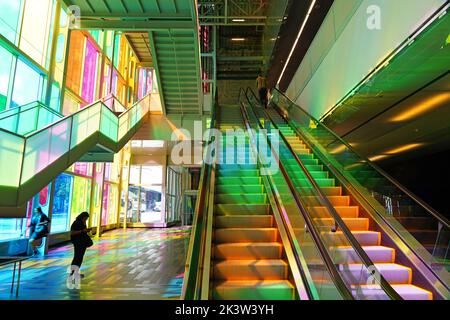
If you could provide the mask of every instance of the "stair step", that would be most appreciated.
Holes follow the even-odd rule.
[[[335,179],[329,178],[325,179],[314,179],[316,183],[320,188],[325,187],[334,187],[335,185]],[[308,187],[312,184],[311,183],[308,179],[294,179],[296,178],[292,179],[295,185],[301,187]]]
[[[215,204],[214,211],[215,215],[269,215],[270,209],[268,204],[248,204],[244,205],[240,204]]]
[[[291,157],[293,158],[284,159],[282,160],[283,164],[287,166],[290,165],[298,165],[298,164],[295,158]],[[302,162],[305,165],[318,165],[319,161],[318,159],[303,159]]]
[[[231,243],[254,242],[275,242],[277,238],[277,228],[218,228],[214,230],[214,239],[215,243]]]
[[[343,218],[343,220],[347,227],[352,231],[367,231],[369,228],[369,219],[367,218]],[[321,226],[327,226],[332,227],[336,224],[335,223],[334,219],[330,218],[323,218],[317,219],[316,217],[316,223]]]
[[[348,196],[327,196],[327,198],[333,206],[342,206],[340,207],[349,206],[350,204],[350,197]],[[305,201],[309,206],[313,206],[320,205],[321,201],[319,197],[317,196],[307,196],[309,197],[304,197]]]
[[[355,206],[334,206],[335,209],[338,214],[343,218],[358,218],[359,214],[359,207]],[[308,207],[313,217],[318,218],[328,218],[332,217],[331,214],[327,208],[328,207],[320,206],[321,207],[316,206],[314,207]]]
[[[283,248],[281,243],[275,242],[271,243],[233,243],[219,244],[214,246],[214,259],[229,259],[239,260],[262,259],[280,259],[281,257]]]
[[[398,264],[392,263],[375,263],[375,267],[390,284],[411,284],[412,276],[412,270],[409,268]],[[357,284],[365,284],[367,280],[369,271],[364,267],[360,264],[349,264],[345,265],[339,265],[339,268],[344,277],[346,277],[350,283]]]
[[[215,197],[215,203],[220,204],[263,204],[267,203],[267,195],[262,193],[258,193],[260,194],[217,194]]]
[[[405,300],[432,300],[433,296],[431,292],[410,284],[401,284],[397,285],[391,285],[394,290]],[[359,296],[364,299],[369,300],[377,300],[386,299],[386,293],[377,285],[373,286],[369,285],[359,285],[357,286],[352,286],[352,290],[353,294]]]
[[[289,170],[288,171],[291,176],[296,177],[300,177],[303,179],[301,180],[306,179],[306,176],[304,172],[299,165],[296,169],[292,168]],[[314,179],[328,179],[329,173],[326,171],[309,171],[309,172]]]
[[[379,246],[381,241],[381,233],[373,231],[353,231],[352,233],[361,246]],[[328,243],[333,244],[333,246],[348,246],[349,242],[341,230],[334,233],[329,231],[322,232],[327,239]]]
[[[260,260],[226,260],[214,263],[213,270],[213,277],[217,280],[282,280],[288,277],[288,267],[287,263],[280,259],[264,259]]]
[[[215,216],[215,227],[218,228],[269,228],[273,226],[273,217],[270,215],[260,215],[262,216],[254,215],[237,215],[233,216]]]
[[[216,185],[220,184],[235,185],[246,185],[244,184],[251,185],[255,185],[262,184],[261,181],[262,183],[261,177],[228,177],[220,176],[216,178]]]
[[[362,246],[363,249],[374,263],[393,263],[395,260],[395,249],[383,246]],[[357,263],[361,261],[355,250],[351,247],[339,247],[331,249],[339,255],[336,261],[339,263]]]
[[[251,194],[262,193],[264,192],[264,189],[263,185],[262,185],[256,184],[258,185],[217,185],[215,190],[216,194],[231,193],[247,193]]]
[[[259,167],[255,164],[219,164],[218,163],[217,168],[219,171],[224,170],[257,170],[258,168]]]
[[[246,280],[242,281],[221,281],[213,283],[212,298],[218,300],[290,300],[294,299],[294,295],[295,293],[293,285],[287,280],[266,280],[262,281],[256,280]]]
[[[309,172],[314,171],[322,171],[324,170],[324,166],[322,165],[305,165],[306,168]]]

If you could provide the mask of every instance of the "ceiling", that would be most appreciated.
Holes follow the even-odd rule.
[[[303,23],[309,8],[311,5],[311,1],[292,1],[285,14],[285,18],[281,24],[274,48],[267,60],[270,67],[268,74],[269,87],[275,87],[289,55],[299,30]],[[317,0],[298,42],[293,52],[280,83],[280,90],[284,92],[286,90],[316,35],[333,3],[333,0]]]
[[[379,71],[370,78],[351,96],[344,101],[327,116],[323,120],[326,125],[355,146],[356,150],[369,157],[385,161],[395,161],[441,151],[450,148],[450,121],[445,119],[450,119],[450,44],[448,40],[450,27],[450,14],[448,13],[432,24]],[[400,149],[400,152],[389,152],[393,149]]]
[[[147,32],[141,32],[138,31],[134,32],[125,32],[124,35],[135,53],[136,54],[141,66],[146,67],[153,67],[153,61],[150,50],[150,44],[148,34]]]

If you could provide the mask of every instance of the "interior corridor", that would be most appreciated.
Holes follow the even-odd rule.
[[[81,270],[85,277],[81,282],[81,290],[69,290],[66,286],[67,269],[72,259],[73,249],[71,244],[66,245],[51,249],[45,258],[33,258],[24,262],[22,270],[20,293],[17,299],[24,300],[105,300],[109,299],[122,300],[138,300],[179,299],[181,292],[185,260],[188,246],[190,227],[177,227],[165,229],[119,229],[103,234],[101,240],[95,240],[93,246],[87,250]],[[0,300],[16,299],[15,294],[10,294],[12,270],[12,265],[0,268]]]

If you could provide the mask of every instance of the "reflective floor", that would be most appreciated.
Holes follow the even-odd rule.
[[[152,299],[176,299],[180,296],[186,255],[188,248],[190,229],[185,227],[178,227],[165,229],[140,229],[116,230],[105,233],[100,240],[94,241],[94,245],[87,250],[81,271],[85,276],[81,283],[81,290],[71,290],[66,287],[67,267],[71,264],[73,249],[71,244],[50,250],[46,257],[27,260],[23,265],[21,285],[18,299],[34,300],[39,299],[54,299],[63,300],[80,299],[93,300],[116,299],[131,299],[135,300]],[[15,294],[10,294],[12,271],[12,267],[1,267],[0,272],[0,299],[16,299]]]

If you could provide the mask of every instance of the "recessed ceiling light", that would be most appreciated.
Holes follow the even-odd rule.
[[[245,22],[245,19],[232,19],[233,22]]]
[[[289,63],[293,53],[302,34],[310,17],[312,11],[317,1],[318,0],[313,0],[310,6],[306,16],[300,29],[298,33],[295,41],[288,56],[287,60],[283,68],[279,78],[277,82],[277,85],[279,85],[283,77],[286,70],[287,66]]]
[[[245,41],[245,38],[234,38],[230,39],[233,41]]]

